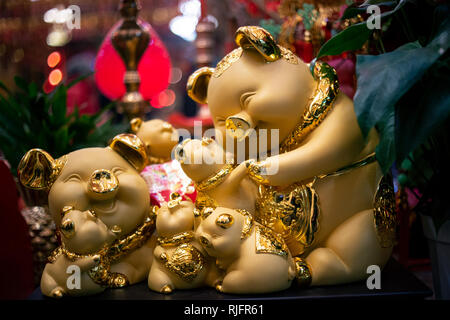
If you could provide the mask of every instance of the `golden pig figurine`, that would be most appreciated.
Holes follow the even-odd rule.
[[[107,148],[88,148],[75,151],[55,160],[45,151],[38,149],[29,150],[19,163],[19,175],[21,183],[27,187],[35,189],[44,189],[49,191],[48,200],[50,213],[58,229],[62,234],[62,245],[54,253],[45,268],[41,281],[41,290],[44,295],[58,297],[65,295],[85,295],[97,293],[105,288],[121,287],[141,281],[147,277],[152,262],[155,239],[152,235],[154,230],[154,219],[150,212],[150,202],[146,183],[139,174],[146,162],[145,148],[141,140],[132,134],[122,134],[115,137]],[[79,265],[82,272],[83,279],[79,288],[68,288],[66,284],[68,276],[67,268],[70,264]]]
[[[210,256],[215,257],[217,266],[225,271],[224,277],[216,286],[217,291],[228,293],[263,293],[283,290],[288,288],[296,275],[296,268],[294,262],[282,237],[267,227],[265,227],[254,221],[252,215],[246,210],[235,210],[219,207],[202,221],[196,231],[196,237]]]
[[[384,177],[373,153],[379,139],[376,130],[372,130],[366,141],[362,136],[351,100],[340,91],[335,70],[324,62],[305,64],[289,50],[278,45],[267,31],[259,27],[248,26],[237,29],[235,40],[239,47],[222,59],[215,68],[202,68],[192,74],[187,85],[188,94],[195,100],[202,103],[208,103],[216,131],[235,139],[237,144],[244,144],[246,159],[257,158],[246,163],[249,176],[259,184],[256,219],[260,222],[283,235],[300,271],[298,278],[300,285],[328,285],[355,281],[367,277],[366,269],[370,265],[384,266],[390,256],[395,239],[394,197],[392,183],[389,176]],[[249,151],[253,128],[256,132],[260,155],[267,155],[266,159],[252,155]],[[261,137],[260,130],[265,128],[269,134]],[[279,140],[272,143],[273,134],[278,134]]]
[[[139,137],[144,143],[146,148],[148,164],[157,164],[167,162],[171,160],[171,155],[173,148],[179,143],[179,135],[176,129],[169,123],[160,119],[153,119],[148,121],[144,121],[139,118],[135,118],[130,121],[131,131]]]
[[[168,203],[164,203],[157,212],[156,223],[156,229],[158,234],[157,245],[154,251],[154,260],[148,278],[148,285],[151,290],[167,294],[172,292],[175,289],[190,289],[214,284],[218,278],[218,273],[210,258],[199,243],[194,239],[194,213],[193,215],[194,204],[190,201],[182,201],[182,197],[176,193],[171,193],[171,199]]]
[[[199,215],[206,208],[214,208],[218,206],[227,207],[234,207],[247,210],[253,215],[255,212],[255,206],[257,195],[257,186],[247,175],[245,164],[237,166],[230,164],[226,164],[227,158],[226,154],[221,146],[214,139],[204,138],[201,140],[184,140],[175,150],[175,157],[181,162],[181,167],[188,177],[194,181],[198,193],[196,201],[196,211]]]

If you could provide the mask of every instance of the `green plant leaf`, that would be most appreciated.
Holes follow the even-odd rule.
[[[450,95],[449,91],[450,83],[450,56],[443,63],[439,60],[431,67],[421,80],[417,83],[402,97],[397,106],[398,114],[398,122],[395,136],[397,148],[396,153],[397,159],[403,159],[420,145],[444,123],[444,121],[450,117]]]
[[[369,6],[375,4],[380,6],[384,6],[391,7],[395,6],[398,3],[395,1],[376,0],[374,1],[368,1],[359,6],[349,6],[344,12],[340,20],[343,20],[352,18],[358,15],[359,14],[365,14]]]
[[[8,95],[11,94],[10,90],[8,89],[4,83],[0,81],[0,88],[4,90]]]
[[[65,86],[61,86],[56,89],[51,99],[52,121],[52,125],[56,127],[62,126],[66,123],[67,101],[67,90]]]
[[[385,122],[389,119],[386,117],[404,94],[418,82],[434,62],[448,49],[450,42],[450,24],[448,19],[438,36],[425,47],[421,47],[417,41],[405,45],[392,52],[376,56],[358,56],[356,70],[358,85],[354,98],[354,107],[362,133],[365,137],[373,126],[383,129],[391,127]],[[386,141],[390,144],[392,140],[380,141],[379,152],[391,152],[397,149],[390,146],[381,146]],[[383,169],[388,168],[388,161],[393,161],[396,155],[390,154],[382,155],[384,160]],[[401,149],[403,153],[409,148]],[[380,130],[380,135],[385,134]]]
[[[353,25],[342,31],[329,40],[320,48],[317,58],[329,55],[338,55],[346,51],[356,50],[362,47],[366,41],[367,41],[373,30],[367,28],[366,22],[362,22]]]
[[[68,89],[72,87],[81,81],[82,81],[87,78],[93,75],[93,72],[90,72],[90,73],[83,75],[80,76],[67,84],[66,87]]]
[[[15,76],[14,79],[14,81],[18,88],[22,89],[23,91],[28,92],[28,83],[22,78],[18,76]]]
[[[377,128],[379,135],[380,142],[376,148],[376,157],[379,164],[384,174],[389,171],[395,159],[395,153],[396,155],[395,146],[395,113],[394,106],[393,106],[387,110],[385,114],[383,114],[382,118]]]
[[[364,21],[359,23],[352,25],[340,32],[332,38],[330,39],[321,47],[317,56],[317,59],[324,56],[331,55],[338,55],[346,51],[351,51],[360,49],[369,38],[373,30],[367,28],[367,23]],[[397,5],[393,10],[382,13],[380,16],[381,21],[400,10],[406,3],[413,0],[400,0]]]

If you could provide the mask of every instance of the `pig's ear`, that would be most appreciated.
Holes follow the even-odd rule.
[[[281,53],[280,49],[276,43],[274,39],[270,33],[264,29],[258,26],[244,26],[239,28],[236,32],[235,37],[235,43],[239,46],[244,50],[250,49],[255,50],[261,54],[267,62],[272,62],[277,60],[281,58]]]
[[[145,146],[141,139],[139,139],[136,135],[132,134],[119,134],[112,139],[108,146],[119,154],[125,159],[139,172],[143,170],[147,163],[147,155],[145,150]]]
[[[18,174],[20,182],[26,187],[37,190],[42,190],[49,189],[59,175],[65,163],[66,159],[65,156],[55,161],[50,154],[43,150],[39,149],[31,149],[24,155],[19,164],[18,169]]]
[[[138,118],[133,118],[130,122],[131,131],[134,133],[137,133],[141,126],[143,122],[142,119],[137,117]]]
[[[211,77],[214,72],[214,68],[203,67],[191,74],[187,82],[187,92],[190,98],[197,102],[201,104],[207,104],[207,91],[209,82]]]

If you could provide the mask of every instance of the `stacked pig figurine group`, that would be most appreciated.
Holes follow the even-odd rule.
[[[322,61],[307,65],[287,49],[278,45],[265,29],[250,26],[239,28],[236,33],[237,48],[222,59],[215,68],[201,68],[189,77],[187,88],[190,97],[200,103],[208,103],[217,135],[225,139],[186,139],[179,144],[177,131],[162,120],[141,121],[135,118],[131,123],[133,134],[118,134],[106,148],[85,148],[56,159],[43,150],[32,149],[24,157],[19,165],[20,182],[29,188],[49,190],[49,210],[61,234],[61,245],[50,258],[42,276],[41,289],[46,296],[86,295],[147,280],[150,290],[167,294],[175,290],[211,286],[221,292],[242,294],[271,292],[287,289],[295,279],[299,287],[340,284],[364,279],[368,265],[384,266],[390,256],[395,239],[394,197],[391,178],[383,175],[373,153],[379,138],[374,128],[364,140],[358,125],[351,100],[340,92],[335,70]],[[146,166],[165,161],[179,161],[184,172],[194,183],[197,193],[195,202],[175,192],[160,206],[150,206],[148,187],[139,173]],[[79,289],[68,284],[68,269],[77,266],[80,272]],[[257,143],[258,155],[252,155],[250,143]],[[226,150],[228,138],[238,149]],[[244,150],[242,158],[236,150]]]

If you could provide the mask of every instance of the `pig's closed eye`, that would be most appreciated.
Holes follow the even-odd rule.
[[[81,182],[81,178],[79,174],[72,174],[68,176],[64,181],[65,182]]]
[[[223,118],[217,118],[216,121],[218,125],[223,125],[225,123],[225,119]]]
[[[116,167],[112,169],[112,171],[116,176],[121,174],[125,172],[125,170],[124,169],[119,167]]]
[[[254,91],[252,92],[247,92],[241,95],[240,99],[240,103],[242,108],[246,108],[250,102],[251,98],[257,93]]]

